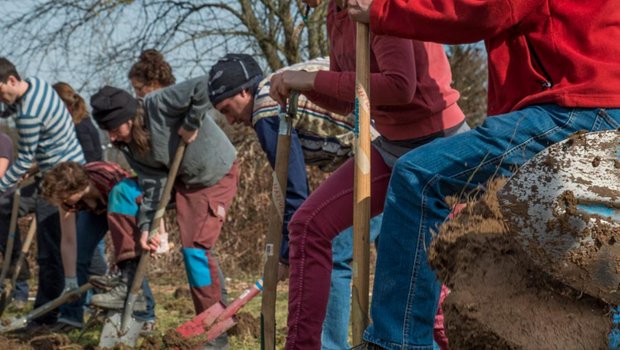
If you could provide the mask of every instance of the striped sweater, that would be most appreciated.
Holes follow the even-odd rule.
[[[346,160],[351,157],[354,138],[353,131],[353,119],[351,115],[345,116],[330,112],[312,103],[303,95],[299,95],[298,102],[297,115],[293,122],[293,126],[300,142],[306,164],[319,167],[322,171],[331,172],[337,168]],[[259,82],[257,91],[255,95],[252,122],[255,127],[258,122],[265,118],[277,118],[280,108],[277,102],[269,97],[271,75]],[[302,70],[310,72],[329,69],[329,60],[322,58],[313,60],[288,67],[282,70]]]
[[[36,160],[42,172],[44,172],[57,164],[66,161],[73,161],[84,164],[84,157],[76,136],[74,126],[70,115],[61,99],[49,84],[38,78],[30,78],[25,80],[29,84],[29,88],[23,96],[16,102],[17,110],[15,122],[19,137],[18,144],[18,153],[17,157],[3,178],[0,179],[0,192],[5,191],[17,182],[22,175],[26,173]]]

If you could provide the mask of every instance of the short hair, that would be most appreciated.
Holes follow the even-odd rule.
[[[74,194],[83,190],[91,183],[90,178],[82,165],[75,162],[65,162],[57,165],[45,173],[40,187],[42,197],[50,201],[62,199],[61,197]]]
[[[10,76],[14,76],[17,80],[21,80],[21,78],[17,71],[15,66],[9,60],[4,57],[0,57],[0,82],[5,83],[6,83],[9,77]]]

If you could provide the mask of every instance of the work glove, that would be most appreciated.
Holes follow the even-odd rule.
[[[79,288],[77,277],[65,277],[65,285],[63,291],[63,295],[68,293],[78,288]],[[71,297],[68,301],[68,302],[72,302],[78,299],[80,295],[76,294],[75,296]]]

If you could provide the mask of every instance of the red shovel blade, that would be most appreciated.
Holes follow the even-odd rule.
[[[219,302],[210,307],[206,310],[187,322],[178,327],[176,331],[184,337],[187,338],[193,337],[204,333],[206,328],[208,328],[224,311],[226,307],[223,303]]]
[[[262,291],[262,278],[251,287],[247,289],[227,307],[227,306],[220,302],[215,304],[192,319],[179,326],[176,331],[185,338],[195,337],[204,333],[209,328],[209,335],[214,333],[210,328],[215,323],[214,328],[228,326],[224,331],[232,327],[235,323],[234,316],[238,310],[242,308],[246,304]],[[223,332],[221,330],[214,338]],[[228,321],[231,320],[232,324]]]

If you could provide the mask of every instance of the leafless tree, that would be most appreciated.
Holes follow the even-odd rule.
[[[451,46],[447,49],[452,70],[453,82],[453,86],[462,94],[458,103],[464,112],[470,125],[473,126],[479,125],[484,119],[487,113],[487,58],[483,47],[479,44],[461,45]]]
[[[94,83],[99,84],[122,80],[129,66],[143,49],[156,48],[162,51],[175,67],[183,67],[187,75],[207,71],[211,64],[226,52],[236,51],[256,54],[267,70],[273,70],[307,59],[327,54],[327,41],[324,27],[326,6],[322,5],[305,16],[306,8],[301,0],[218,0],[196,1],[162,0],[44,0],[22,7],[14,4],[0,20],[0,27],[5,38],[0,53],[14,58],[21,66],[34,67],[45,65],[58,72],[68,72],[80,77],[77,88],[82,89]]]

